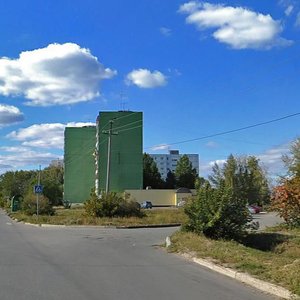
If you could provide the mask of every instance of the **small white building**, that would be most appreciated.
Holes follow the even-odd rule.
[[[179,154],[179,150],[169,150],[169,154],[149,154],[154,160],[156,163],[159,172],[160,172],[162,179],[166,179],[168,171],[176,172],[175,171],[176,167],[179,160],[184,154]],[[187,155],[192,164],[192,167],[196,169],[196,170],[199,175],[199,154],[185,154],[186,156]]]
[[[59,159],[52,160],[49,165],[49,167],[58,167],[63,168],[64,164],[64,160],[57,158]]]

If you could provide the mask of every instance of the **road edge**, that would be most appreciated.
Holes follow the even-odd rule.
[[[248,274],[240,272],[230,268],[222,266],[208,260],[194,257],[190,254],[186,253],[181,253],[180,255],[189,260],[195,263],[218,273],[226,276],[248,285],[266,293],[285,299],[300,299],[300,297],[294,294],[288,290],[282,287],[262,280],[255,278]]]

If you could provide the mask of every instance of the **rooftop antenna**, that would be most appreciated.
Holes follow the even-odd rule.
[[[122,91],[120,94],[120,109],[121,111],[125,111],[126,104],[128,104],[128,102],[124,101],[126,98],[127,100],[127,98],[124,92]]]

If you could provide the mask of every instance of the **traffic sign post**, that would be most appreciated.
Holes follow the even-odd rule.
[[[43,191],[43,187],[40,183],[40,177],[41,169],[41,165],[39,166],[38,179],[38,184],[34,186],[34,192],[36,195],[36,205],[37,217],[37,221],[39,217],[39,196],[42,192]]]
[[[34,188],[34,193],[37,194],[41,194],[43,191],[43,186],[41,185],[35,185]]]

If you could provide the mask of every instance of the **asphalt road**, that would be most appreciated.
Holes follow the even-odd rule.
[[[263,230],[267,228],[267,227],[271,227],[279,224],[285,222],[274,212],[269,212],[267,213],[253,214],[253,221],[255,222],[259,222],[260,226],[259,225],[259,230]]]
[[[209,300],[223,299],[237,300],[246,299],[276,299],[246,286],[231,279],[210,271],[173,254],[169,254],[158,246],[176,229],[172,228],[150,229],[120,229],[78,228],[53,228],[35,227],[14,222],[0,210],[0,300],[47,300],[51,299],[60,300],[128,299],[132,300],[155,299],[186,300],[201,299]]]

